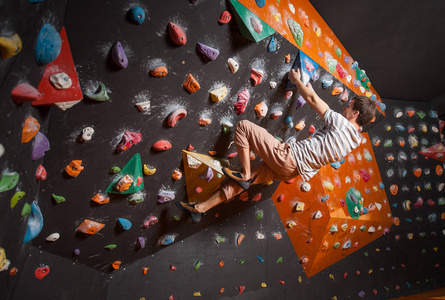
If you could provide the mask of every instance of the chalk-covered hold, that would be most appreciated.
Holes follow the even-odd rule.
[[[128,60],[123,48],[122,44],[119,41],[113,46],[112,51],[112,58],[116,65],[121,68],[126,68],[128,65]]]
[[[311,190],[311,186],[308,182],[304,182],[300,187],[301,191],[305,192],[309,192]]]
[[[139,102],[134,105],[140,110],[138,111],[145,112],[146,112],[150,110],[151,105],[150,101],[142,101],[144,102]]]
[[[50,76],[49,79],[51,83],[56,89],[61,90],[65,90],[72,86],[72,81],[70,77],[66,73],[60,72],[62,73],[57,73]]]
[[[236,73],[238,71],[239,67],[239,65],[237,61],[232,58],[229,58],[227,63],[228,63],[230,69],[232,73]]]
[[[258,118],[261,118],[266,116],[268,111],[268,109],[267,105],[263,102],[262,102],[255,106],[255,110]]]
[[[276,88],[277,84],[275,81],[270,81],[269,85],[271,89],[272,89]]]
[[[220,52],[219,51],[219,50],[204,44],[199,42],[197,42],[196,48],[198,52],[202,54],[206,57],[211,60],[215,60],[218,56]]]
[[[88,99],[101,102],[109,100],[110,98],[107,92],[106,87],[103,83],[100,83],[99,87],[98,88],[95,92],[85,92],[85,95]]]
[[[92,136],[94,133],[94,129],[91,127],[87,127],[82,130],[82,140],[87,141],[91,140]]]
[[[211,91],[210,94],[212,101],[217,102],[218,102],[224,99],[227,95],[227,87],[225,86],[223,86],[221,87]]]
[[[53,242],[59,239],[60,238],[60,234],[58,233],[53,233],[49,235],[46,239],[46,241],[51,242]]]

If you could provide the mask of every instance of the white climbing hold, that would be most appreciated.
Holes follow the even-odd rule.
[[[229,58],[228,60],[228,64],[232,73],[236,73],[238,71],[239,67],[239,66],[238,62],[233,59],[234,58]]]
[[[60,234],[58,233],[53,233],[49,235],[46,239],[46,241],[51,242],[53,242],[59,239],[60,238]]]
[[[143,101],[145,102],[140,102],[135,104],[138,109],[142,112],[144,112],[149,111],[150,107],[150,101]]]

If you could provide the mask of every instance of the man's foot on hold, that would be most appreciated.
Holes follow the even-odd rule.
[[[243,178],[242,174],[239,172],[233,171],[228,168],[224,167],[223,166],[222,170],[225,175],[229,178],[233,180],[240,186],[245,190],[246,190],[249,188],[251,181],[251,179],[247,180]]]
[[[190,215],[192,219],[195,223],[199,223],[201,220],[202,215],[200,212],[196,211],[195,206],[197,203],[192,204],[186,203],[183,202],[178,200],[178,201],[175,202],[175,205],[182,210],[190,214]]]

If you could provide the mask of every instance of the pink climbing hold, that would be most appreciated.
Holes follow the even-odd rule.
[[[234,104],[235,110],[237,114],[241,114],[245,112],[245,110],[250,98],[250,94],[248,90],[246,89],[243,90],[243,91],[238,94],[238,99],[236,103]]]
[[[252,68],[250,78],[251,78],[253,82],[253,86],[255,86],[259,84],[262,80],[263,76],[263,72],[254,68]]]
[[[360,169],[359,172],[361,176],[365,183],[367,183],[371,178],[371,174],[367,171],[364,169]]]
[[[181,119],[187,116],[187,111],[183,108],[177,108],[177,109],[170,113],[167,120],[167,123],[169,127],[174,127],[179,119]]]
[[[11,95],[12,99],[17,102],[30,102],[40,100],[42,97],[41,93],[34,87],[28,83],[25,82],[18,85],[12,90]]]
[[[158,222],[158,218],[155,216],[150,216],[148,220],[143,223],[143,227],[146,228],[155,224]]]
[[[118,152],[124,151],[128,149],[134,145],[139,143],[141,141],[142,137],[141,133],[132,132],[128,131],[125,131],[125,132],[120,143],[117,145],[116,150]]]

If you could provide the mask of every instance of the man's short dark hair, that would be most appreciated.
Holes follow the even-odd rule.
[[[359,115],[356,122],[361,126],[365,125],[369,122],[375,117],[377,110],[376,104],[369,98],[365,96],[357,95],[352,98],[352,100],[356,100],[354,102],[354,107],[351,109],[359,111]]]

